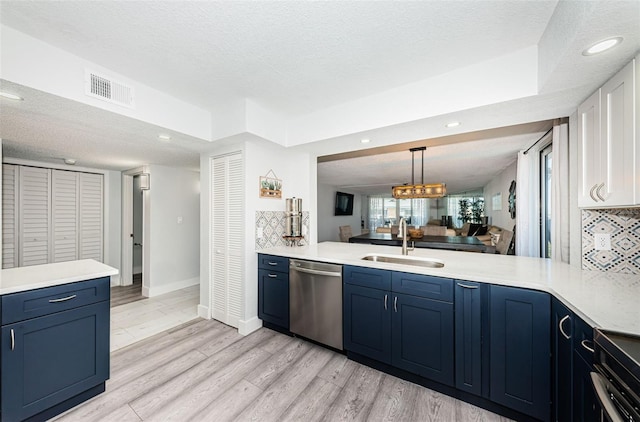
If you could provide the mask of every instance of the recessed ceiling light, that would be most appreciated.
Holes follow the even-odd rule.
[[[167,141],[171,140],[171,136],[165,134],[162,134],[158,135],[158,137],[160,140]]]
[[[582,52],[583,55],[588,56],[597,54],[605,51],[614,47],[619,44],[623,41],[623,37],[614,37],[612,38],[606,39],[598,42],[589,47]]]
[[[456,127],[460,125],[460,122],[456,121],[454,121],[446,124],[445,127],[450,128]]]
[[[2,97],[8,99],[21,101],[25,99],[17,95],[11,93],[0,91],[0,97]]]
[[[361,140],[360,142],[364,144],[369,143],[370,141],[370,139],[361,139]]]
[[[74,165],[76,164],[76,160],[72,158],[64,158],[64,163],[68,165]]]

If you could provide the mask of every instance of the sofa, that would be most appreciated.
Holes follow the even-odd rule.
[[[497,226],[489,225],[487,226],[480,224],[465,223],[460,230],[460,236],[474,236],[486,245],[491,246],[496,248],[496,253],[507,254],[514,234],[513,231],[507,230]]]

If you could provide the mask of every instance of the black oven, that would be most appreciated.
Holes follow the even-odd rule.
[[[594,367],[596,371],[591,374],[595,392],[601,408],[601,420],[614,422],[625,421],[640,422],[640,336],[635,336],[596,329],[594,335],[595,354]]]

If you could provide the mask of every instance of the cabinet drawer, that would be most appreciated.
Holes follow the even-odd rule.
[[[67,284],[5,295],[1,297],[2,305],[1,310],[2,314],[1,319],[3,325],[25,320],[75,308],[102,301],[107,301],[110,297],[110,277],[101,278]]]
[[[258,254],[258,269],[264,269],[273,271],[277,271],[285,273],[289,273],[289,259],[284,257],[270,255]]]
[[[343,266],[343,282],[349,284],[378,289],[387,290],[391,290],[391,283],[392,273],[391,271],[353,266]]]
[[[580,318],[576,315],[574,318],[574,341],[573,345],[576,352],[587,362],[591,365],[593,365],[594,359],[594,352],[592,351],[594,346],[593,341],[593,328],[587,324]]]
[[[452,279],[407,273],[399,272],[393,272],[392,287],[392,292],[404,293],[416,296],[449,302],[453,302],[454,291]]]

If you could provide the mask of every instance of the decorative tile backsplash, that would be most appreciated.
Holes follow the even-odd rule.
[[[284,211],[256,211],[255,218],[255,246],[257,250],[278,246],[287,246],[283,237],[285,233],[285,221],[286,215]],[[309,233],[309,211],[302,211],[302,233]],[[258,232],[261,227],[262,231],[262,237],[258,237]],[[304,244],[306,240],[306,236],[302,243]]]
[[[640,274],[640,208],[632,208],[628,209],[582,210],[582,269],[601,271],[634,274]],[[607,233],[611,235],[611,251],[595,250],[594,241],[596,233]]]

